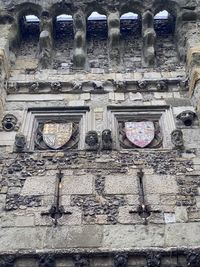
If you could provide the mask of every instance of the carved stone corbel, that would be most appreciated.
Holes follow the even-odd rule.
[[[181,130],[180,129],[176,129],[174,130],[173,130],[171,134],[171,138],[172,144],[173,144],[175,148],[179,149],[183,149],[184,145],[183,134]]]
[[[99,149],[100,143],[99,145],[99,140],[98,133],[95,131],[89,131],[86,135],[85,140],[86,146],[86,150],[91,151],[97,151]]]
[[[3,117],[2,122],[2,126],[3,130],[8,131],[6,132],[15,131],[13,130],[17,131],[19,128],[19,126],[17,124],[18,121],[16,117],[12,114],[7,114]]]
[[[26,147],[26,140],[25,136],[21,133],[17,133],[15,137],[15,148],[16,152],[23,152]]]
[[[192,125],[194,121],[197,117],[196,113],[190,110],[186,110],[186,111],[181,112],[176,118],[182,122],[185,126],[192,126]]]
[[[103,129],[102,136],[102,150],[112,150],[113,141],[112,138],[112,134],[110,129],[105,129],[104,131]]]

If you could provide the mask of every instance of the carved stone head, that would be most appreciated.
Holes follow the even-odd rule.
[[[194,111],[187,110],[185,111],[184,111],[181,113],[176,117],[177,119],[182,121],[182,123],[186,126],[190,126],[194,123],[193,122],[197,116],[196,113],[192,112]]]
[[[171,136],[171,140],[173,144],[176,148],[182,148],[184,146],[183,135],[182,131],[179,129],[175,129],[177,130],[172,131]]]
[[[15,130],[17,123],[17,118],[12,114],[6,114],[3,119],[2,122],[2,126],[4,130],[10,132],[8,131],[12,131]]]
[[[26,145],[26,140],[25,136],[21,133],[17,133],[15,137],[15,142],[16,150],[19,151],[23,151]]]
[[[89,147],[93,147],[97,145],[98,143],[98,133],[95,131],[89,131],[86,136],[85,141],[85,142]]]

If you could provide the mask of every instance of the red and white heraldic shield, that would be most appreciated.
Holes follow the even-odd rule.
[[[126,136],[130,142],[131,142],[135,145],[141,148],[143,148],[150,144],[154,138],[155,134],[155,132],[154,123],[150,121],[142,121],[140,122],[125,122],[125,130]]]

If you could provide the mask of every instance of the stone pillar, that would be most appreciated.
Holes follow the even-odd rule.
[[[74,33],[75,35],[74,40],[74,44],[73,63],[75,68],[80,69],[84,69],[86,65],[86,23],[86,19],[83,12],[80,10],[75,13],[73,18],[74,28]]]
[[[43,68],[47,68],[51,65],[52,61],[53,44],[52,27],[52,19],[46,16],[43,16],[40,23],[40,29],[39,48],[39,65]]]
[[[117,66],[119,63],[120,65],[120,17],[119,12],[112,12],[114,13],[109,13],[108,18],[108,36],[109,52],[109,56],[112,65]]]
[[[154,17],[153,13],[149,10],[146,10],[142,16],[142,30],[143,46],[142,50],[143,58],[143,62],[144,66],[153,66],[155,62],[155,50],[156,34],[154,28]]]
[[[193,23],[191,28],[188,31],[186,37],[186,61],[187,71],[189,79],[189,92],[191,99],[192,103],[196,109],[198,114],[200,115],[200,27],[197,23]]]

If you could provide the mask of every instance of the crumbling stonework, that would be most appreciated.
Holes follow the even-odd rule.
[[[95,1],[91,0],[63,1],[50,0],[40,1],[6,1],[0,0],[0,9],[0,153],[0,267],[190,267],[200,267],[200,129],[199,122],[200,100],[200,59],[199,55],[200,51],[200,3],[194,0],[116,1]],[[164,18],[160,11],[168,12]],[[98,12],[96,17],[93,12]]]

